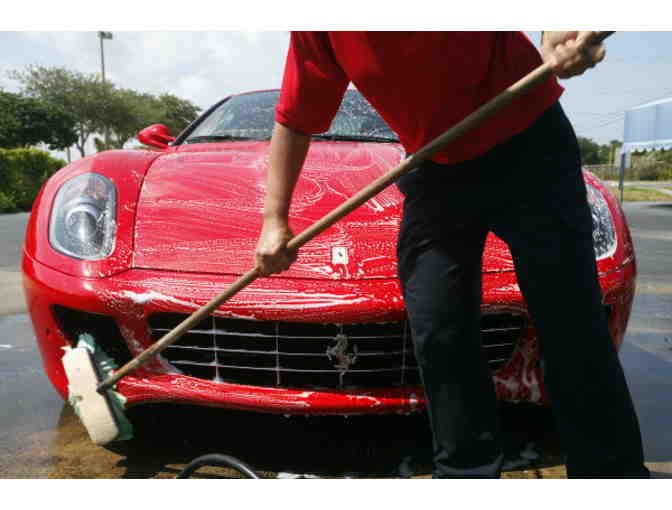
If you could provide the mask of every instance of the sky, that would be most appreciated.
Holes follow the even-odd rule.
[[[272,13],[259,18],[245,11],[243,16],[233,16],[239,21],[230,28],[222,22],[222,30],[212,30],[210,25],[196,22],[185,13],[189,30],[174,30],[174,21],[178,18],[167,4],[167,15],[147,27],[137,27],[117,17],[108,22],[106,16],[88,15],[80,21],[74,21],[67,12],[52,20],[49,13],[28,25],[21,22],[21,17],[7,23],[0,21],[0,88],[17,93],[20,85],[6,77],[6,70],[23,68],[31,64],[46,66],[62,66],[85,73],[99,73],[101,69],[100,42],[94,29],[112,30],[114,39],[104,41],[106,78],[118,86],[156,94],[168,92],[190,100],[204,109],[231,93],[280,87],[290,28],[342,29],[361,28],[384,29],[404,29],[406,12],[399,18],[381,19],[367,10],[369,26],[350,26],[350,18],[339,18],[336,13],[313,14],[307,18],[274,18]],[[625,110],[672,94],[672,22],[669,27],[653,25],[657,16],[651,16],[649,22],[618,30],[607,42],[607,56],[604,62],[583,76],[561,81],[566,90],[561,101],[578,134],[602,143],[623,138],[623,119]],[[506,18],[500,18],[495,11],[489,18],[466,18],[460,24],[452,20],[445,29],[511,29],[517,18]],[[524,19],[518,28],[548,26],[542,13],[528,20]],[[336,26],[321,25],[305,27],[305,19],[310,26],[315,20],[329,20],[332,14],[337,18]],[[541,35],[538,30],[524,30],[537,46]],[[625,23],[622,18],[611,23],[619,28]],[[410,17],[410,25],[417,29],[417,18]],[[436,29],[440,27],[420,24],[420,29]],[[504,20],[494,27],[490,25],[493,19]],[[330,4],[311,2],[312,7]],[[603,17],[600,11],[588,15]],[[664,11],[657,11],[665,17],[670,15]],[[655,31],[646,30],[650,25]]]

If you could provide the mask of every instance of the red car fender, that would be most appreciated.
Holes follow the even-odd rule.
[[[133,237],[136,209],[144,176],[151,164],[164,153],[151,151],[136,151],[120,150],[103,152],[95,156],[83,158],[60,170],[46,182],[35,201],[27,227],[24,244],[24,252],[41,263],[70,275],[92,278],[109,276],[129,268],[131,264],[133,251]],[[89,172],[94,172],[110,178],[115,184],[117,195],[117,208],[116,215],[117,231],[114,250],[110,256],[101,260],[80,260],[62,254],[54,249],[49,242],[49,224],[53,201],[58,191],[63,184],[74,177]]]

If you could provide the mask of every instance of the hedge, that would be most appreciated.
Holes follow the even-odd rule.
[[[46,151],[34,149],[0,149],[0,213],[23,211],[29,211],[35,198],[44,182],[59,169],[67,164],[64,160],[54,158]]]

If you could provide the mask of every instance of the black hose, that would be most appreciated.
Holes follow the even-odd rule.
[[[219,466],[232,468],[243,474],[248,478],[259,479],[255,472],[248,466],[241,461],[231,456],[220,454],[208,454],[197,458],[192,461],[181,471],[177,477],[177,479],[182,479],[189,478],[192,473],[201,467],[206,466]]]

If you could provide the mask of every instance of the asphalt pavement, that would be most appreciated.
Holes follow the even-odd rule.
[[[208,453],[225,453],[239,457],[257,469],[261,476],[284,478],[332,477],[429,477],[430,464],[430,437],[424,415],[381,417],[328,417],[316,418],[269,416],[224,412],[212,409],[157,405],[143,406],[129,412],[136,425],[136,438],[104,448],[93,445],[69,405],[62,402],[44,375],[21,290],[20,252],[28,214],[0,215],[0,409],[0,478],[172,478],[194,457]],[[647,464],[660,478],[672,477],[672,398],[672,202],[664,203],[625,203],[624,208],[632,229],[638,261],[637,293],[626,338],[620,354],[640,419]],[[507,461],[504,478],[564,478],[562,456],[549,412],[534,406],[504,406],[504,424],[507,436]],[[204,468],[197,473],[202,479],[236,476],[233,471],[223,468]]]
[[[646,459],[652,469],[659,472],[672,473],[672,241],[672,202],[662,203],[642,203],[624,203],[624,209],[630,224],[638,262],[637,290],[625,341],[621,353],[621,357],[641,424]]]

